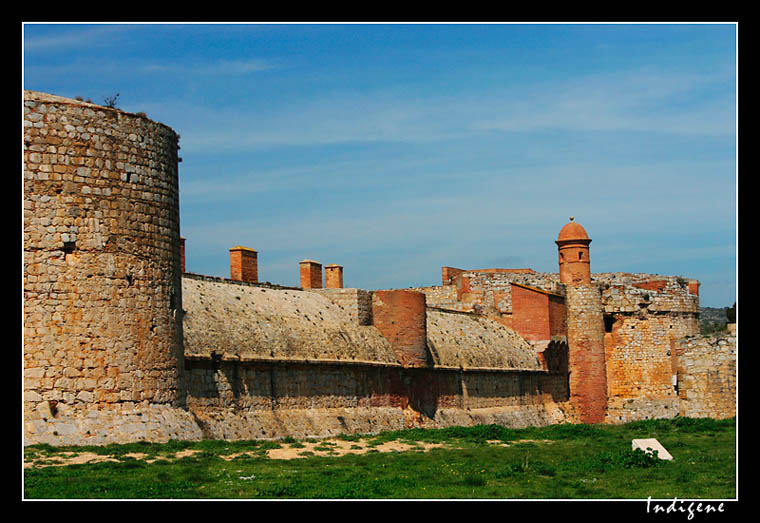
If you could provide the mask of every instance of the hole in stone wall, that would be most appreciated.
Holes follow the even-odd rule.
[[[73,241],[65,241],[64,243],[63,241],[63,246],[62,251],[63,249],[64,254],[69,254],[73,253],[76,249],[76,243]]]
[[[604,329],[606,333],[611,333],[615,320],[615,318],[611,315],[604,315],[603,319],[604,321]]]

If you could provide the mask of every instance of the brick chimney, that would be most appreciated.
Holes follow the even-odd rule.
[[[325,267],[325,288],[343,288],[343,267],[336,264],[332,264]]]
[[[181,274],[184,274],[186,272],[185,255],[185,243],[186,239],[184,237],[180,237],[180,250],[181,270]]]
[[[322,266],[320,263],[313,260],[304,260],[299,263],[300,269],[300,284],[303,289],[314,289],[323,287],[322,280]]]
[[[243,246],[236,246],[230,249],[230,271],[232,280],[254,283],[258,283],[257,251]]]

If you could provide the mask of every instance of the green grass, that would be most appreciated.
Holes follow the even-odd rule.
[[[116,462],[30,468],[24,471],[24,498],[29,499],[82,498],[137,499],[227,499],[232,498],[385,499],[463,499],[467,498],[536,499],[679,499],[731,499],[736,497],[735,419],[721,420],[677,418],[670,420],[651,420],[615,426],[597,425],[558,425],[517,430],[494,425],[427,430],[419,429],[340,438],[352,442],[364,442],[375,446],[395,440],[407,443],[444,443],[447,447],[428,450],[387,453],[375,450],[359,455],[314,455],[335,447],[324,441],[312,453],[303,449],[304,458],[288,460],[268,459],[265,450],[280,447],[303,448],[303,443],[290,438],[279,441],[209,441],[194,442],[172,441],[166,444],[139,443],[98,447],[57,447],[38,445],[25,448],[26,459],[42,465],[65,452],[92,452],[112,457]],[[630,449],[633,438],[656,438],[675,458],[671,461],[658,460]],[[126,455],[135,452],[162,459],[152,463]],[[175,458],[175,452],[192,449],[201,451],[190,457]],[[222,457],[242,452],[252,453],[226,461]]]

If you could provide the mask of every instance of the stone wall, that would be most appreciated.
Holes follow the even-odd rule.
[[[735,334],[725,333],[724,334],[686,338],[678,341],[674,348],[678,358],[677,373],[678,394],[680,401],[680,415],[694,418],[707,417],[719,419],[736,416],[737,394],[737,368],[738,358],[736,338]]]
[[[427,304],[438,308],[464,312],[473,312],[491,317],[507,326],[512,326],[513,305],[511,284],[515,283],[549,293],[561,295],[564,291],[556,274],[539,273],[529,269],[497,269],[465,270],[443,267],[443,280],[452,282],[437,286],[423,287],[411,289],[426,294]]]
[[[141,408],[149,416],[153,408],[181,406],[182,331],[178,316],[181,306],[177,154],[179,137],[172,129],[136,114],[25,90],[23,151],[24,165],[24,259],[24,407],[26,443],[54,440],[79,427],[80,434],[109,439],[108,433],[121,418],[126,426]],[[153,429],[132,427],[149,435]],[[187,437],[193,436],[193,427],[187,426]]]
[[[599,422],[606,406],[608,422],[676,415],[679,400],[681,415],[731,416],[735,409],[735,338],[706,342],[679,339],[699,332],[698,282],[682,278],[619,273],[593,275],[593,284],[566,288],[556,275],[524,269],[465,270],[442,267],[442,286],[386,291],[322,288],[321,264],[305,259],[301,289],[257,283],[257,274],[231,259],[232,277],[243,281],[185,274],[179,227],[177,134],[168,127],[136,114],[25,90],[24,95],[24,444],[103,444],[145,440],[317,436],[407,428],[496,423],[516,427],[566,422]],[[678,395],[671,381],[678,374]]]
[[[442,427],[454,424],[503,423],[515,426],[573,421],[566,374],[547,372],[529,344],[508,327],[477,315],[425,308],[424,295],[409,290],[368,292],[355,289],[276,289],[185,274],[183,278],[187,372],[187,406],[208,437],[249,438],[327,436],[343,432],[371,432],[413,427]],[[414,347],[429,350],[429,360],[407,362],[402,350],[406,333]],[[400,322],[399,331],[388,339],[377,326],[378,317],[386,327],[397,320],[415,319],[409,330]],[[360,325],[362,316],[372,320],[372,325]],[[375,296],[375,310],[367,310]],[[377,299],[386,310],[378,312]]]
[[[345,433],[367,433],[417,427],[438,428],[447,426],[498,423],[513,427],[538,426],[575,420],[572,408],[567,401],[567,389],[561,377],[542,371],[476,371],[406,368],[396,365],[370,365],[362,363],[324,362],[296,363],[268,362],[249,363],[232,360],[220,361],[190,357],[188,361],[189,384],[187,405],[207,437],[231,439],[259,439],[285,437],[322,437]]]
[[[316,292],[328,298],[346,312],[351,320],[357,325],[372,325],[372,292],[354,288],[326,288],[324,289],[311,289],[310,292]]]
[[[675,417],[679,412],[679,400],[674,384],[677,362],[674,346],[678,339],[699,334],[699,301],[687,279],[677,277],[641,274],[612,273],[595,275],[595,279],[602,286],[605,321],[605,348],[607,363],[608,403],[608,422],[619,423],[643,419]]]

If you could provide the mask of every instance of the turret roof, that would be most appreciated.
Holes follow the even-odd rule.
[[[557,241],[580,240],[589,240],[587,233],[583,227],[574,221],[574,217],[570,217],[570,222],[565,225],[561,230],[558,237]]]

